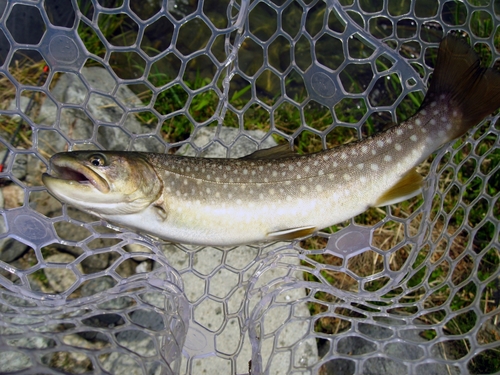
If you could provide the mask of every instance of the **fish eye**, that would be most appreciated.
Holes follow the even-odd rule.
[[[89,157],[89,162],[94,166],[98,167],[107,165],[107,162],[105,156],[101,154],[94,154]]]

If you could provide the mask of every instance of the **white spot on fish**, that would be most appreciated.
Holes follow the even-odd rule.
[[[307,190],[305,186],[303,185],[300,186],[300,191],[301,193],[305,193]]]
[[[359,170],[363,170],[364,169],[364,165],[365,164],[361,163],[357,165],[357,167]]]
[[[292,197],[288,195],[287,197],[286,195],[286,200],[287,202],[291,202],[292,201]]]
[[[362,183],[366,183],[367,179],[366,177],[362,176],[360,178],[360,182]]]
[[[368,149],[369,148],[365,145],[364,144],[361,148],[361,150],[363,153],[367,153]]]
[[[421,130],[421,132],[425,134],[426,132],[427,134],[427,129],[424,127],[422,127]]]
[[[228,198],[231,199],[232,199],[233,196],[232,193],[228,193]]]
[[[310,172],[310,167],[309,166],[305,166],[304,169],[304,170],[306,173]]]
[[[410,139],[411,140],[415,142],[419,139],[418,138],[415,134],[411,136]]]
[[[274,189],[270,189],[269,191],[270,195],[274,195],[275,194],[275,190]]]
[[[346,174],[343,175],[343,178],[347,181],[349,181],[351,179],[350,175],[346,173]]]
[[[397,143],[396,145],[395,143],[395,148],[397,151],[401,151],[402,148],[401,144]]]
[[[273,171],[272,174],[273,177],[277,177],[278,173],[277,171]]]
[[[242,200],[241,199],[237,199],[236,202],[239,206],[240,205],[242,204]]]
[[[319,161],[317,160],[314,161],[314,166],[318,166],[319,165]]]
[[[434,107],[438,104],[436,103],[438,102],[435,101],[431,102],[430,106],[433,107]]]
[[[332,166],[335,167],[339,166],[338,165],[338,163],[337,162],[333,162]]]
[[[439,114],[439,110],[434,110],[433,113],[433,115],[438,115]]]
[[[187,185],[188,184],[188,180],[186,179],[184,179],[183,182],[184,185]]]
[[[372,149],[371,153],[373,154],[371,155],[376,155],[376,150],[374,149]]]
[[[263,200],[264,198],[264,196],[261,192],[259,195],[259,199]]]
[[[409,124],[408,127],[408,129],[412,130],[414,127],[412,124]]]
[[[347,153],[343,152],[341,155],[341,158],[344,160],[346,160],[348,157]]]
[[[206,191],[207,194],[210,194],[211,192],[210,188],[207,188]]]
[[[247,175],[248,174],[248,170],[246,169],[244,169],[243,172],[244,175]]]
[[[353,166],[352,162],[349,162],[348,165],[349,169],[350,168]]]
[[[458,112],[459,111],[455,110],[452,112],[452,116],[454,117],[458,117]]]
[[[383,147],[384,146],[384,142],[381,140],[377,141],[378,148],[379,147]]]
[[[258,167],[259,171],[263,171],[264,170],[263,166],[259,166],[259,169]]]
[[[302,177],[299,173],[297,176],[297,179],[301,179]]]
[[[327,161],[329,160],[329,157],[326,153],[324,156],[323,154],[323,158],[326,162]]]
[[[288,169],[291,171],[295,170],[294,169],[294,166],[293,165],[289,165]]]
[[[384,157],[384,161],[387,162],[391,162],[392,160],[392,156],[390,155],[385,155]]]
[[[316,191],[318,192],[322,192],[323,190],[323,189],[322,185],[318,184],[317,186],[316,184]]]
[[[445,133],[443,130],[440,130],[438,133],[438,136],[441,137],[439,138],[444,137]]]
[[[415,122],[417,126],[421,126],[422,125],[422,121],[420,119],[416,119]]]
[[[402,129],[400,128],[399,127],[396,131],[396,134],[400,136],[401,135],[404,133]]]
[[[264,178],[264,182],[267,183],[269,182],[269,179],[268,178]]]
[[[427,115],[427,111],[424,109],[423,108],[420,112],[421,115],[426,116]]]
[[[371,169],[374,171],[378,171],[379,167],[377,164],[374,163],[370,165]]]
[[[448,122],[448,118],[446,116],[442,116],[440,120],[444,123]]]
[[[436,121],[435,119],[431,119],[430,122],[431,125],[434,126],[435,126],[437,122]]]
[[[318,173],[319,177],[320,176],[324,175],[324,171],[323,170],[319,170]]]

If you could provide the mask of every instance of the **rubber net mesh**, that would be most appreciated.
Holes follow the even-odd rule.
[[[300,152],[312,152],[369,136],[413,114],[422,100],[440,41],[450,30],[469,40],[486,64],[493,65],[499,57],[498,26],[500,11],[498,1],[374,1],[258,0],[94,1],[71,2],[14,0],[0,2],[0,96],[0,155],[3,161],[0,176],[0,372],[44,373],[217,374],[390,374],[417,373],[440,374],[493,373],[500,371],[498,306],[500,191],[500,125],[493,116],[451,145],[445,146],[419,168],[427,176],[424,193],[403,203],[365,213],[306,238],[292,242],[245,246],[228,249],[167,243],[122,229],[62,204],[48,194],[40,179],[53,153],[82,149],[138,150],[202,156],[237,157],[277,143],[293,143]]]

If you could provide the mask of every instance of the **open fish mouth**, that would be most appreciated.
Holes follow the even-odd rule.
[[[91,185],[102,193],[107,193],[111,190],[109,184],[105,179],[92,169],[75,160],[55,155],[50,162],[53,175],[49,177],[70,182],[75,182],[81,185]]]

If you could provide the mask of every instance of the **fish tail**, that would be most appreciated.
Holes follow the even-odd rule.
[[[490,68],[484,68],[480,66],[480,59],[469,45],[461,39],[448,34],[442,41],[439,48],[437,61],[430,87],[422,105],[421,109],[430,109],[430,107],[443,108],[442,105],[449,110],[446,114],[451,120],[452,128],[447,132],[447,138],[444,142],[460,137],[490,114],[500,107],[500,73]]]

